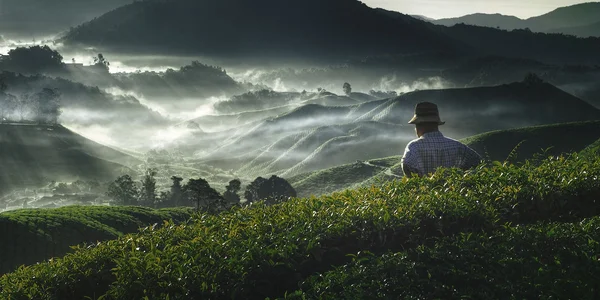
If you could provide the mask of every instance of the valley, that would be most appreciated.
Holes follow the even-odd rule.
[[[600,2],[559,7],[543,15],[519,18],[502,14],[476,13],[454,18],[436,19],[368,5],[356,0],[295,1],[113,0],[106,2],[54,0],[47,2],[0,0],[0,237],[0,299],[327,299],[566,298],[592,299],[598,267],[600,174]],[[481,155],[480,165],[467,169],[447,167],[421,177],[404,176],[404,157],[410,143],[437,130]],[[448,161],[463,150],[420,152],[430,164],[436,154]],[[418,112],[423,103],[435,103],[435,111]],[[429,126],[408,123],[414,117]]]

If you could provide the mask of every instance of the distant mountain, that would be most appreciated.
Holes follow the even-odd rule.
[[[408,17],[402,19],[385,17],[379,12],[356,0],[317,0],[295,1],[260,0],[256,1],[234,0],[221,1],[199,0],[180,0],[176,1],[140,1],[116,9],[70,31],[63,40],[69,45],[80,44],[110,48],[123,51],[136,51],[159,52],[172,54],[191,53],[218,56],[229,56],[292,57],[310,56],[335,57],[350,55],[372,55],[384,53],[408,53],[445,49],[451,51],[457,47],[456,43],[432,29],[424,22]]]
[[[522,29],[528,28],[533,31],[538,32],[569,34],[584,37],[595,36],[600,38],[600,2],[592,2],[588,3],[580,4],[560,8],[543,15],[526,19],[521,19],[513,16],[509,16],[498,14],[473,14],[455,18],[450,18],[434,20],[426,20],[432,23],[447,26],[451,26],[463,23],[468,25],[472,25],[496,28],[507,30]]]
[[[0,33],[6,37],[17,39],[24,38],[30,39],[36,37],[51,35],[55,35],[72,27],[92,19],[115,8],[132,2],[132,0],[106,0],[102,1],[82,0],[48,0],[44,1],[34,0],[2,0],[0,3]]]
[[[51,126],[27,124],[0,124],[0,159],[2,163],[2,169],[0,173],[0,190],[5,194],[12,189],[43,184],[53,181],[95,180],[106,181],[114,179],[118,175],[132,170],[123,165],[132,165],[136,163],[136,159],[120,152],[94,142],[87,139],[61,126]]]
[[[600,37],[600,21],[594,23],[580,26],[572,27],[566,27],[548,30],[548,32],[553,33],[561,33],[566,34],[573,35],[586,38],[589,37]]]
[[[470,25],[474,25],[481,26],[504,29],[508,30],[519,29],[527,28],[528,26],[525,20],[516,17],[499,14],[488,14],[478,13],[456,18],[448,18],[435,20],[431,19],[429,21],[437,24],[447,26],[451,26],[462,23]]]

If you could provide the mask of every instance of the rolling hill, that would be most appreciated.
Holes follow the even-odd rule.
[[[600,144],[600,121],[596,121],[565,123],[521,128],[489,132],[460,140],[480,153],[484,158],[493,161],[499,161],[522,162],[543,153],[542,157],[551,156],[582,151],[586,153],[595,152]],[[401,178],[403,174],[401,167],[401,152],[400,155],[342,165],[327,169],[304,173],[286,178],[294,187],[300,197],[318,196],[344,190],[350,188],[357,188]],[[514,148],[516,155],[510,156]]]
[[[0,188],[4,194],[15,188],[22,188],[28,186],[34,186],[52,181],[99,180],[112,180],[123,172],[131,171],[125,165],[132,166],[139,162],[136,159],[127,155],[84,138],[59,125],[55,126],[30,124],[0,124],[0,159],[2,163],[2,169],[0,173]]]
[[[540,32],[569,34],[583,37],[587,37],[591,36],[600,37],[600,28],[597,23],[600,22],[600,2],[592,2],[563,7],[561,7],[546,14],[526,19],[522,19],[512,16],[497,14],[472,14],[456,18],[450,18],[434,20],[430,19],[427,21],[437,24],[447,26],[452,26],[463,23],[465,24],[509,30],[522,29],[528,28],[533,31]]]
[[[30,265],[53,258],[61,257],[73,251],[70,246],[79,246],[117,238],[126,234],[136,232],[141,228],[158,224],[162,226],[164,221],[184,222],[191,217],[192,209],[184,208],[162,209],[155,210],[150,208],[134,207],[78,206],[71,206],[55,209],[24,209],[0,213],[0,238],[3,242],[0,246],[0,275],[13,271],[21,265]]]
[[[333,166],[400,154],[407,142],[414,138],[414,128],[406,123],[413,114],[415,104],[424,101],[435,101],[440,107],[442,118],[448,122],[442,130],[450,136],[460,139],[491,131],[548,124],[594,120],[600,120],[600,110],[581,100],[547,83],[528,83],[523,82],[489,87],[417,91],[394,98],[371,101],[349,106],[325,106],[313,104],[304,105],[282,114],[251,122],[220,132],[203,133],[179,141],[183,150],[194,154],[199,161],[224,170],[232,170],[249,177],[270,174],[284,175],[288,177]],[[225,116],[226,120],[230,120],[232,116]],[[219,120],[214,116],[212,121]]]

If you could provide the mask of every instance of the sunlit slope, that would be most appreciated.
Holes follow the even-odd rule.
[[[476,150],[486,159],[493,161],[500,161],[521,162],[539,155],[543,157],[573,152],[595,153],[600,147],[600,121],[588,121],[547,125],[490,132],[460,140]],[[367,186],[400,178],[403,174],[401,167],[401,156],[404,149],[400,149],[399,155],[380,159],[362,161],[317,171],[309,172],[293,176],[287,178],[301,196],[321,195],[354,187]]]
[[[214,216],[204,215],[187,224],[178,226],[170,224],[161,228],[119,238],[53,261],[18,270],[0,278],[0,297],[17,300],[34,298],[71,299],[97,298],[104,295],[110,299],[267,299],[292,298],[299,293],[312,293],[308,300],[356,288],[354,294],[369,299],[385,294],[389,289],[427,299],[431,291],[447,291],[432,298],[445,298],[458,292],[458,286],[436,284],[451,281],[456,276],[469,279],[459,291],[477,290],[482,294],[505,286],[511,293],[508,298],[533,298],[566,288],[579,298],[592,298],[599,274],[597,256],[599,242],[597,217],[600,213],[600,156],[586,156],[544,160],[540,165],[496,165],[467,174],[442,171],[432,178],[418,178],[311,199],[294,199],[269,207],[259,204]],[[396,261],[380,264],[378,258],[389,252],[401,254],[422,253],[427,255],[411,255],[406,263]],[[372,280],[375,276],[397,280],[407,288],[399,289],[388,281]],[[378,267],[398,265],[399,272],[380,272]],[[527,290],[510,288],[531,284],[539,275],[544,278]],[[373,263],[376,267],[352,268],[353,263],[366,264]],[[348,272],[333,274],[342,266],[348,266]],[[509,276],[521,272],[530,276]],[[331,284],[318,282],[333,278]],[[548,224],[557,221],[566,225]],[[488,278],[501,278],[491,282]]]
[[[134,163],[135,159],[124,154],[84,138],[59,125],[54,126],[27,124],[14,125],[0,124],[0,160],[1,164],[0,179],[0,185],[3,191],[32,184],[46,183],[53,180],[57,181],[66,180],[109,180],[128,169],[123,165]]]
[[[150,208],[132,207],[77,206],[72,206],[55,209],[25,209],[7,212],[0,214],[0,239],[4,242],[0,243],[0,275],[14,270],[21,265],[30,265],[55,257],[60,257],[73,250],[69,247],[87,243],[94,244],[99,241],[114,239],[127,233],[137,232],[139,228],[149,226],[156,223],[160,226],[164,220],[185,221],[191,216],[193,210],[185,208],[155,210]]]

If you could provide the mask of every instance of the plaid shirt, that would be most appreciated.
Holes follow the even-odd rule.
[[[476,152],[467,146],[455,140],[443,136],[441,132],[437,131],[424,134],[424,135],[418,139],[411,141],[407,146],[402,161],[402,167],[406,176],[410,177],[414,174],[421,176],[435,172],[437,168],[442,167],[447,168],[456,167],[466,170],[476,166],[481,162],[481,156]]]

